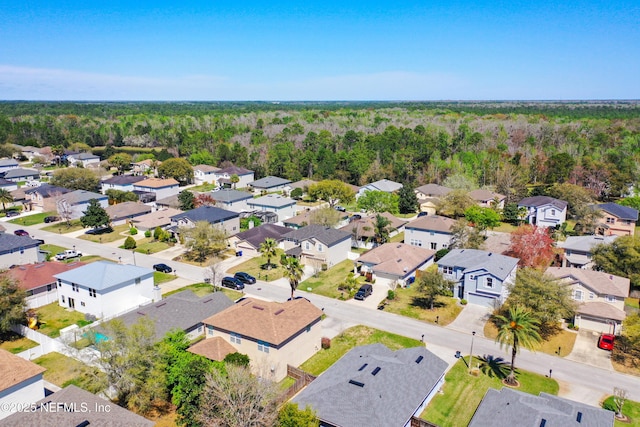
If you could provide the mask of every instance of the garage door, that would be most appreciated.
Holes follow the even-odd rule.
[[[580,317],[578,325],[581,330],[586,330],[595,331],[601,333],[609,333],[612,331],[613,327],[609,324],[605,322],[601,319],[596,318],[582,315]]]
[[[469,293],[467,299],[468,303],[472,304],[479,305],[493,309],[496,301],[496,299],[491,297],[488,297],[481,295]]]

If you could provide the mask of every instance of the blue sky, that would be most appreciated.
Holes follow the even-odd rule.
[[[206,1],[32,1],[0,0],[0,99],[49,100],[470,100],[551,99],[640,99],[640,0],[536,1],[350,1],[296,2],[275,0],[268,2],[212,0]]]

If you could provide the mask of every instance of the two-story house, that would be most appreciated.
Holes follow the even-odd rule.
[[[106,195],[106,191],[110,189],[128,192],[134,191],[134,184],[145,180],[146,178],[142,176],[130,175],[117,175],[102,181],[101,184],[101,192]]]
[[[56,275],[59,299],[59,306],[74,309],[82,313],[90,314],[100,318],[108,318],[160,299],[159,287],[154,291],[154,273],[152,269],[124,264],[118,264],[106,261],[97,261]]]
[[[593,209],[601,212],[601,216],[597,219],[596,234],[608,236],[614,235],[619,236],[633,236],[635,232],[635,227],[638,220],[638,210],[630,207],[624,206],[614,203],[606,203],[602,204],[589,206]]]
[[[471,303],[491,308],[502,305],[508,296],[510,286],[514,284],[519,260],[516,258],[476,249],[453,249],[437,262],[439,271],[445,278],[454,282],[454,295]]]
[[[40,175],[39,171],[34,169],[20,168],[9,169],[4,175],[3,178],[9,181],[16,182],[14,183],[25,182],[31,183],[34,182],[39,182]]]
[[[234,248],[237,251],[241,251],[244,255],[255,256],[259,256],[260,254],[259,250],[262,243],[268,238],[274,239],[277,242],[281,242],[282,236],[292,231],[288,228],[274,224],[264,223],[259,226],[251,228],[248,230],[237,234],[229,239],[230,246]]]
[[[436,251],[442,249],[448,248],[451,240],[452,234],[451,230],[455,223],[454,219],[435,215],[428,215],[416,219],[405,226],[405,230],[404,243],[408,244],[412,246],[422,247]]]
[[[566,221],[567,206],[567,202],[547,196],[535,196],[522,199],[518,204],[519,209],[523,207],[527,209],[526,221],[530,224],[540,227],[554,227],[559,226]]]
[[[207,183],[211,184],[216,183],[216,173],[221,169],[214,166],[201,164],[193,167],[194,173],[194,181],[196,185],[201,185]]]
[[[282,235],[282,246],[287,255],[294,256],[300,259],[303,264],[320,265],[324,264],[329,268],[347,259],[351,244],[351,236],[349,233],[320,225],[309,225],[302,228],[294,230]]]
[[[247,205],[250,210],[274,212],[277,215],[280,222],[296,215],[296,200],[276,194],[269,194],[264,196],[253,199],[247,200]]]
[[[43,241],[33,239],[27,236],[19,236],[0,231],[0,270],[9,268],[14,265],[18,265],[38,263],[43,262],[45,257],[39,248]]]
[[[622,328],[622,323],[626,316],[624,309],[625,299],[629,296],[630,280],[625,278],[598,271],[561,267],[549,267],[545,272],[556,278],[560,286],[569,286],[574,300],[579,303],[573,323],[582,329],[595,331],[603,333],[610,333],[619,334]]]
[[[196,222],[202,221],[206,221],[215,226],[222,227],[226,232],[228,236],[232,236],[238,233],[240,230],[239,213],[212,206],[202,206],[197,208],[175,215],[170,218],[172,227],[195,227]]]
[[[254,198],[251,193],[228,188],[224,188],[217,191],[210,192],[209,194],[215,201],[217,206],[231,211],[238,212],[249,210],[248,202]]]
[[[72,190],[65,188],[51,185],[46,183],[36,187],[35,187],[24,190],[26,200],[26,204],[31,208],[29,209],[37,208],[44,211],[57,211],[57,198],[62,195],[71,192]]]
[[[70,166],[74,166],[76,167],[80,166],[85,168],[99,165],[100,161],[100,157],[91,153],[78,153],[76,154],[71,154],[66,157],[68,162]]]
[[[157,200],[165,198],[179,193],[179,182],[172,178],[165,179],[157,178],[150,178],[134,183],[133,191],[136,191],[155,194]]]
[[[230,166],[221,169],[215,172],[216,177],[216,181],[220,187],[232,188],[242,188],[246,187],[255,180],[254,176],[254,172],[245,168],[234,166]],[[232,183],[231,179],[235,174],[239,180],[236,184]]]
[[[294,299],[279,303],[248,298],[204,320],[206,331],[205,343],[216,340],[228,343],[238,352],[249,356],[251,367],[254,373],[278,382],[287,376],[287,365],[298,366],[312,356],[319,349],[322,335],[321,320],[323,312],[305,298]]]
[[[293,182],[287,179],[274,176],[268,176],[249,183],[248,187],[256,194],[260,194],[276,192],[289,191],[291,190],[290,184]]]
[[[563,266],[587,269],[591,269],[593,265],[592,257],[594,248],[600,244],[610,244],[619,236],[584,235],[586,236],[568,236],[564,242],[558,242],[557,247],[564,249],[564,255]]]
[[[108,196],[98,193],[82,190],[75,190],[56,197],[56,211],[61,213],[64,212],[67,214],[69,219],[77,219],[83,216],[88,208],[90,201],[93,199],[97,200],[102,208],[108,208]]]

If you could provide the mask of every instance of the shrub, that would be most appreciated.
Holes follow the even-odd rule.
[[[236,352],[235,353],[231,353],[226,356],[225,355],[224,362],[226,363],[230,363],[238,366],[242,366],[246,367],[249,365],[250,361],[249,357],[247,355]]]
[[[322,339],[321,337],[321,345],[322,349],[329,349],[331,346],[331,339],[327,337],[323,337]]]
[[[135,227],[131,227],[129,231],[130,233],[130,235],[137,235],[138,231]]]
[[[154,239],[156,240],[160,240],[164,233],[164,231],[162,228],[158,227],[157,226],[154,230]]]
[[[132,237],[130,236],[125,240],[124,245],[124,249],[135,249],[137,246],[135,239]]]
[[[460,302],[461,305],[466,305],[468,303],[466,299],[461,299]]]
[[[388,300],[392,300],[395,299],[395,292],[392,290],[388,290],[387,297]]]
[[[144,234],[146,238],[152,237],[151,236],[152,234],[150,230],[146,230]]]

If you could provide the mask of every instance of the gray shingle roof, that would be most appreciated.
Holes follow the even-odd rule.
[[[93,263],[87,264],[69,271],[54,275],[56,278],[98,290],[105,290],[122,283],[153,274],[153,270],[147,268],[125,264],[118,264],[106,261],[98,261]]]
[[[549,204],[561,210],[567,207],[567,202],[562,200],[557,199],[547,196],[535,196],[522,199],[518,204],[518,206],[533,207],[537,207]]]
[[[45,198],[59,195],[60,194],[65,194],[71,192],[72,190],[62,187],[54,186],[46,183],[36,187],[25,190],[25,194],[32,194],[36,193],[41,195]]]
[[[475,249],[454,249],[438,261],[438,265],[441,265],[464,268],[465,272],[483,269],[501,280],[505,280],[513,269],[517,266],[519,259],[503,255]]]
[[[500,390],[489,388],[470,422],[469,427],[487,427],[538,426],[553,427],[577,426],[584,427],[605,427],[614,425],[614,413],[610,411],[555,396],[543,393],[538,396],[532,395],[505,387]]]
[[[245,168],[234,166],[230,166],[228,167],[223,168],[216,172],[218,174],[225,174],[231,175],[235,174],[239,176],[246,175],[253,173],[254,172]]]
[[[368,184],[362,187],[363,189],[368,190],[378,191],[391,192],[397,191],[403,187],[402,183],[398,183],[387,179],[384,179]]]
[[[281,237],[292,230],[289,228],[273,224],[263,224],[241,233],[238,233],[235,237],[242,241],[246,241],[256,248],[259,248],[260,244],[262,244],[266,238],[272,238],[277,241],[281,240]]]
[[[18,166],[18,162],[14,159],[8,159],[4,158],[6,159],[0,159],[0,167],[17,166]]]
[[[240,191],[233,189],[222,189],[210,193],[211,197],[216,201],[224,203],[236,202],[253,198],[253,195],[249,193],[244,191]]]
[[[394,351],[379,343],[353,348],[291,401],[303,408],[308,405],[314,409],[321,421],[337,426],[401,426],[405,425],[427,396],[438,383],[447,368],[447,363],[422,347],[418,347]]]
[[[447,194],[453,190],[451,189],[434,183],[430,183],[416,188],[415,190],[421,192],[427,196],[434,197],[439,197]]]
[[[25,236],[19,236],[12,234],[0,233],[0,255],[12,252],[21,248],[26,249],[39,246],[40,242],[29,237]]]
[[[593,205],[590,208],[595,209],[603,210],[623,220],[638,221],[638,210],[630,207],[624,206],[614,203],[603,203],[605,204]]]
[[[136,183],[148,178],[144,176],[124,175],[118,175],[102,181],[103,184],[120,185],[124,185]]]
[[[85,203],[92,199],[95,199],[99,201],[108,199],[108,196],[102,194],[84,190],[77,190],[64,194],[63,198],[67,200],[68,203],[72,204],[76,204]]]
[[[269,176],[262,178],[249,183],[249,185],[255,188],[262,188],[267,189],[284,185],[292,183],[291,181],[286,179],[274,176]]]
[[[330,247],[338,243],[351,238],[351,234],[347,232],[342,231],[320,225],[309,225],[290,232],[282,236],[283,239],[291,240],[297,242],[309,239],[315,239],[329,247]]]
[[[12,179],[31,176],[32,177],[39,177],[40,173],[36,170],[32,169],[16,168],[17,169],[12,169],[6,172],[4,176],[7,179]]]
[[[193,222],[202,221],[207,221],[213,224],[222,222],[239,216],[238,213],[211,206],[201,206],[201,207],[194,209],[188,211],[171,217],[171,221],[175,221],[186,218]]]
[[[596,245],[601,244],[609,244],[619,237],[614,235],[612,236],[586,235],[588,236],[568,236],[564,242],[559,242],[556,246],[566,249],[579,251],[586,252],[590,252]]]
[[[248,205],[253,206],[262,206],[278,208],[297,204],[296,201],[290,198],[284,197],[278,194],[268,194],[268,195],[256,198],[247,202]]]

